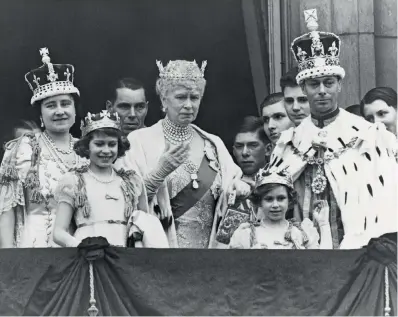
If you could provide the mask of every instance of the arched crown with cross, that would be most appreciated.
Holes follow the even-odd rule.
[[[339,58],[340,54],[341,41],[339,37],[334,33],[318,31],[318,23],[317,10],[315,9],[304,10],[304,15],[307,28],[310,32],[303,35],[293,40],[291,46],[291,50],[298,64],[299,72],[296,78],[298,85],[306,79],[327,76],[329,75],[338,76],[342,79],[345,75],[344,69],[340,66],[340,62]]]
[[[42,58],[43,65],[29,72],[25,75],[25,79],[33,93],[31,100],[32,106],[36,102],[52,96],[63,94],[80,94],[78,89],[73,85],[74,75],[74,69],[73,65],[67,64],[53,64],[51,61],[48,48],[45,47],[38,50]]]

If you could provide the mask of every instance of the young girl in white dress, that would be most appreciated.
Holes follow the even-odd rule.
[[[127,241],[134,241],[134,245],[140,247],[168,247],[167,239],[159,220],[155,217],[146,213],[148,207],[145,187],[141,178],[133,171],[115,170],[112,165],[117,158],[123,156],[125,151],[129,149],[129,142],[122,135],[120,128],[120,120],[117,115],[106,111],[96,114],[88,114],[82,126],[82,138],[75,145],[75,150],[77,154],[90,160],[89,166],[84,168],[76,169],[66,174],[60,181],[56,190],[55,197],[58,204],[54,233],[54,241],[63,247],[75,247],[84,239],[88,237],[101,236],[106,238],[112,246],[127,246]],[[73,216],[77,228],[73,235],[68,232],[72,220]]]
[[[301,223],[297,222],[293,219],[287,220],[285,218],[286,214],[289,209],[293,208],[296,200],[292,180],[289,174],[285,171],[278,171],[271,172],[260,169],[256,177],[256,185],[252,197],[253,204],[257,210],[257,216],[262,219],[257,222],[252,222],[242,223],[234,233],[230,241],[229,248],[244,249],[333,249],[332,240],[329,222],[329,206],[325,200],[315,202],[316,206],[316,212],[314,212],[313,217],[316,227],[310,219],[306,218]]]

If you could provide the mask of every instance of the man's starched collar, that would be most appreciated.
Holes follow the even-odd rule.
[[[311,119],[315,126],[319,127],[317,128],[322,128],[328,125],[334,121],[337,117],[340,111],[339,107],[336,108],[336,109],[329,113],[325,115],[321,116],[311,113]]]

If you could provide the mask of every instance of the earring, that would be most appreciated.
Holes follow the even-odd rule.
[[[41,125],[42,129],[44,127],[44,123],[42,117],[40,117]]]

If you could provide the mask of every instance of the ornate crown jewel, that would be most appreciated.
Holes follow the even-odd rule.
[[[204,79],[204,72],[207,65],[207,61],[203,61],[200,69],[195,60],[193,61],[177,60],[173,61],[169,61],[165,68],[161,61],[155,60],[159,70],[159,76],[161,79],[178,80],[193,80]]]
[[[298,85],[305,79],[325,76],[330,75],[337,75],[344,79],[345,73],[344,69],[340,65],[339,57],[341,42],[340,38],[335,33],[324,32],[318,31],[318,19],[316,9],[304,10],[305,21],[310,32],[303,35],[293,40],[291,47],[291,50],[298,64],[299,73],[296,78]]]
[[[48,48],[41,48],[39,51],[42,58],[43,65],[36,69],[32,70],[25,75],[25,79],[33,93],[31,100],[32,105],[37,101],[56,95],[75,93],[79,95],[79,90],[73,85],[74,73],[74,66],[67,64],[52,64],[49,56],[49,52]]]
[[[93,131],[102,128],[111,128],[121,130],[120,118],[116,112],[109,112],[106,110],[104,110],[99,113],[95,114],[88,112],[86,117],[81,121],[81,125],[82,137]]]
[[[255,186],[256,188],[263,185],[273,183],[284,185],[292,189],[294,188],[293,185],[293,181],[291,176],[286,167],[285,169],[281,170],[260,169],[256,175],[255,180]]]

